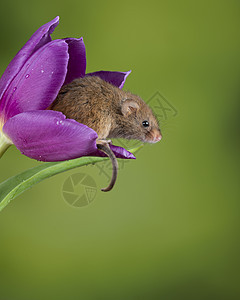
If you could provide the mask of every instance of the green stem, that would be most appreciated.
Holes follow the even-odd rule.
[[[81,158],[60,162],[52,162],[44,163],[38,166],[28,170],[20,174],[14,176],[1,183],[0,184],[0,211],[13,199],[24,191],[30,188],[30,187],[47,178],[53,176],[57,174],[74,168],[96,163],[102,161],[107,160],[107,157],[81,157]]]
[[[33,168],[25,171],[10,178],[1,183],[0,184],[0,211],[13,199],[29,188],[45,179],[60,173],[74,168],[96,163],[109,159],[106,157],[80,157],[80,158],[59,162],[52,162],[44,163]],[[136,148],[128,150],[135,154],[142,146]]]

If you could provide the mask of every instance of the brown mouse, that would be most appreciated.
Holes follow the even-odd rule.
[[[138,96],[122,90],[96,76],[84,76],[86,77],[76,79],[69,84],[62,87],[57,97],[49,109],[59,111],[66,115],[67,118],[73,119],[81,123],[86,125],[96,131],[98,135],[97,144],[98,149],[102,151],[110,157],[113,167],[113,173],[111,181],[108,187],[101,191],[108,191],[112,189],[115,183],[117,176],[118,164],[115,156],[109,146],[107,139],[116,138],[134,139],[150,143],[155,143],[161,140],[161,134],[157,120],[149,106]]]

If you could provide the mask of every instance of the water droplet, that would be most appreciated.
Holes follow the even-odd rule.
[[[57,121],[56,124],[59,125],[59,121]]]
[[[63,121],[61,119],[59,123],[62,125],[63,125]]]
[[[51,74],[55,73],[53,72],[52,70]]]
[[[44,70],[41,70],[41,73],[44,73]]]
[[[31,75],[27,74],[26,73],[25,78],[29,78],[30,76]]]
[[[13,90],[14,93],[17,89],[17,87],[14,87]]]

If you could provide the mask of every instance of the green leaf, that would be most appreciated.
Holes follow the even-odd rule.
[[[106,157],[82,157],[76,159],[65,161],[59,162],[55,162],[43,163],[43,164],[25,171],[6,180],[0,184],[0,211],[13,199],[15,198],[23,192],[31,187],[41,181],[57,174],[74,168],[96,163],[109,159]],[[130,152],[135,153],[136,153],[142,146],[129,150]]]

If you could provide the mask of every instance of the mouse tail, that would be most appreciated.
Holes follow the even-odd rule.
[[[111,159],[112,165],[112,176],[111,180],[109,184],[106,188],[103,188],[100,190],[106,192],[111,190],[114,186],[117,178],[118,168],[118,163],[116,158],[114,154],[109,146],[109,144],[105,141],[97,141],[97,148],[104,153]]]

